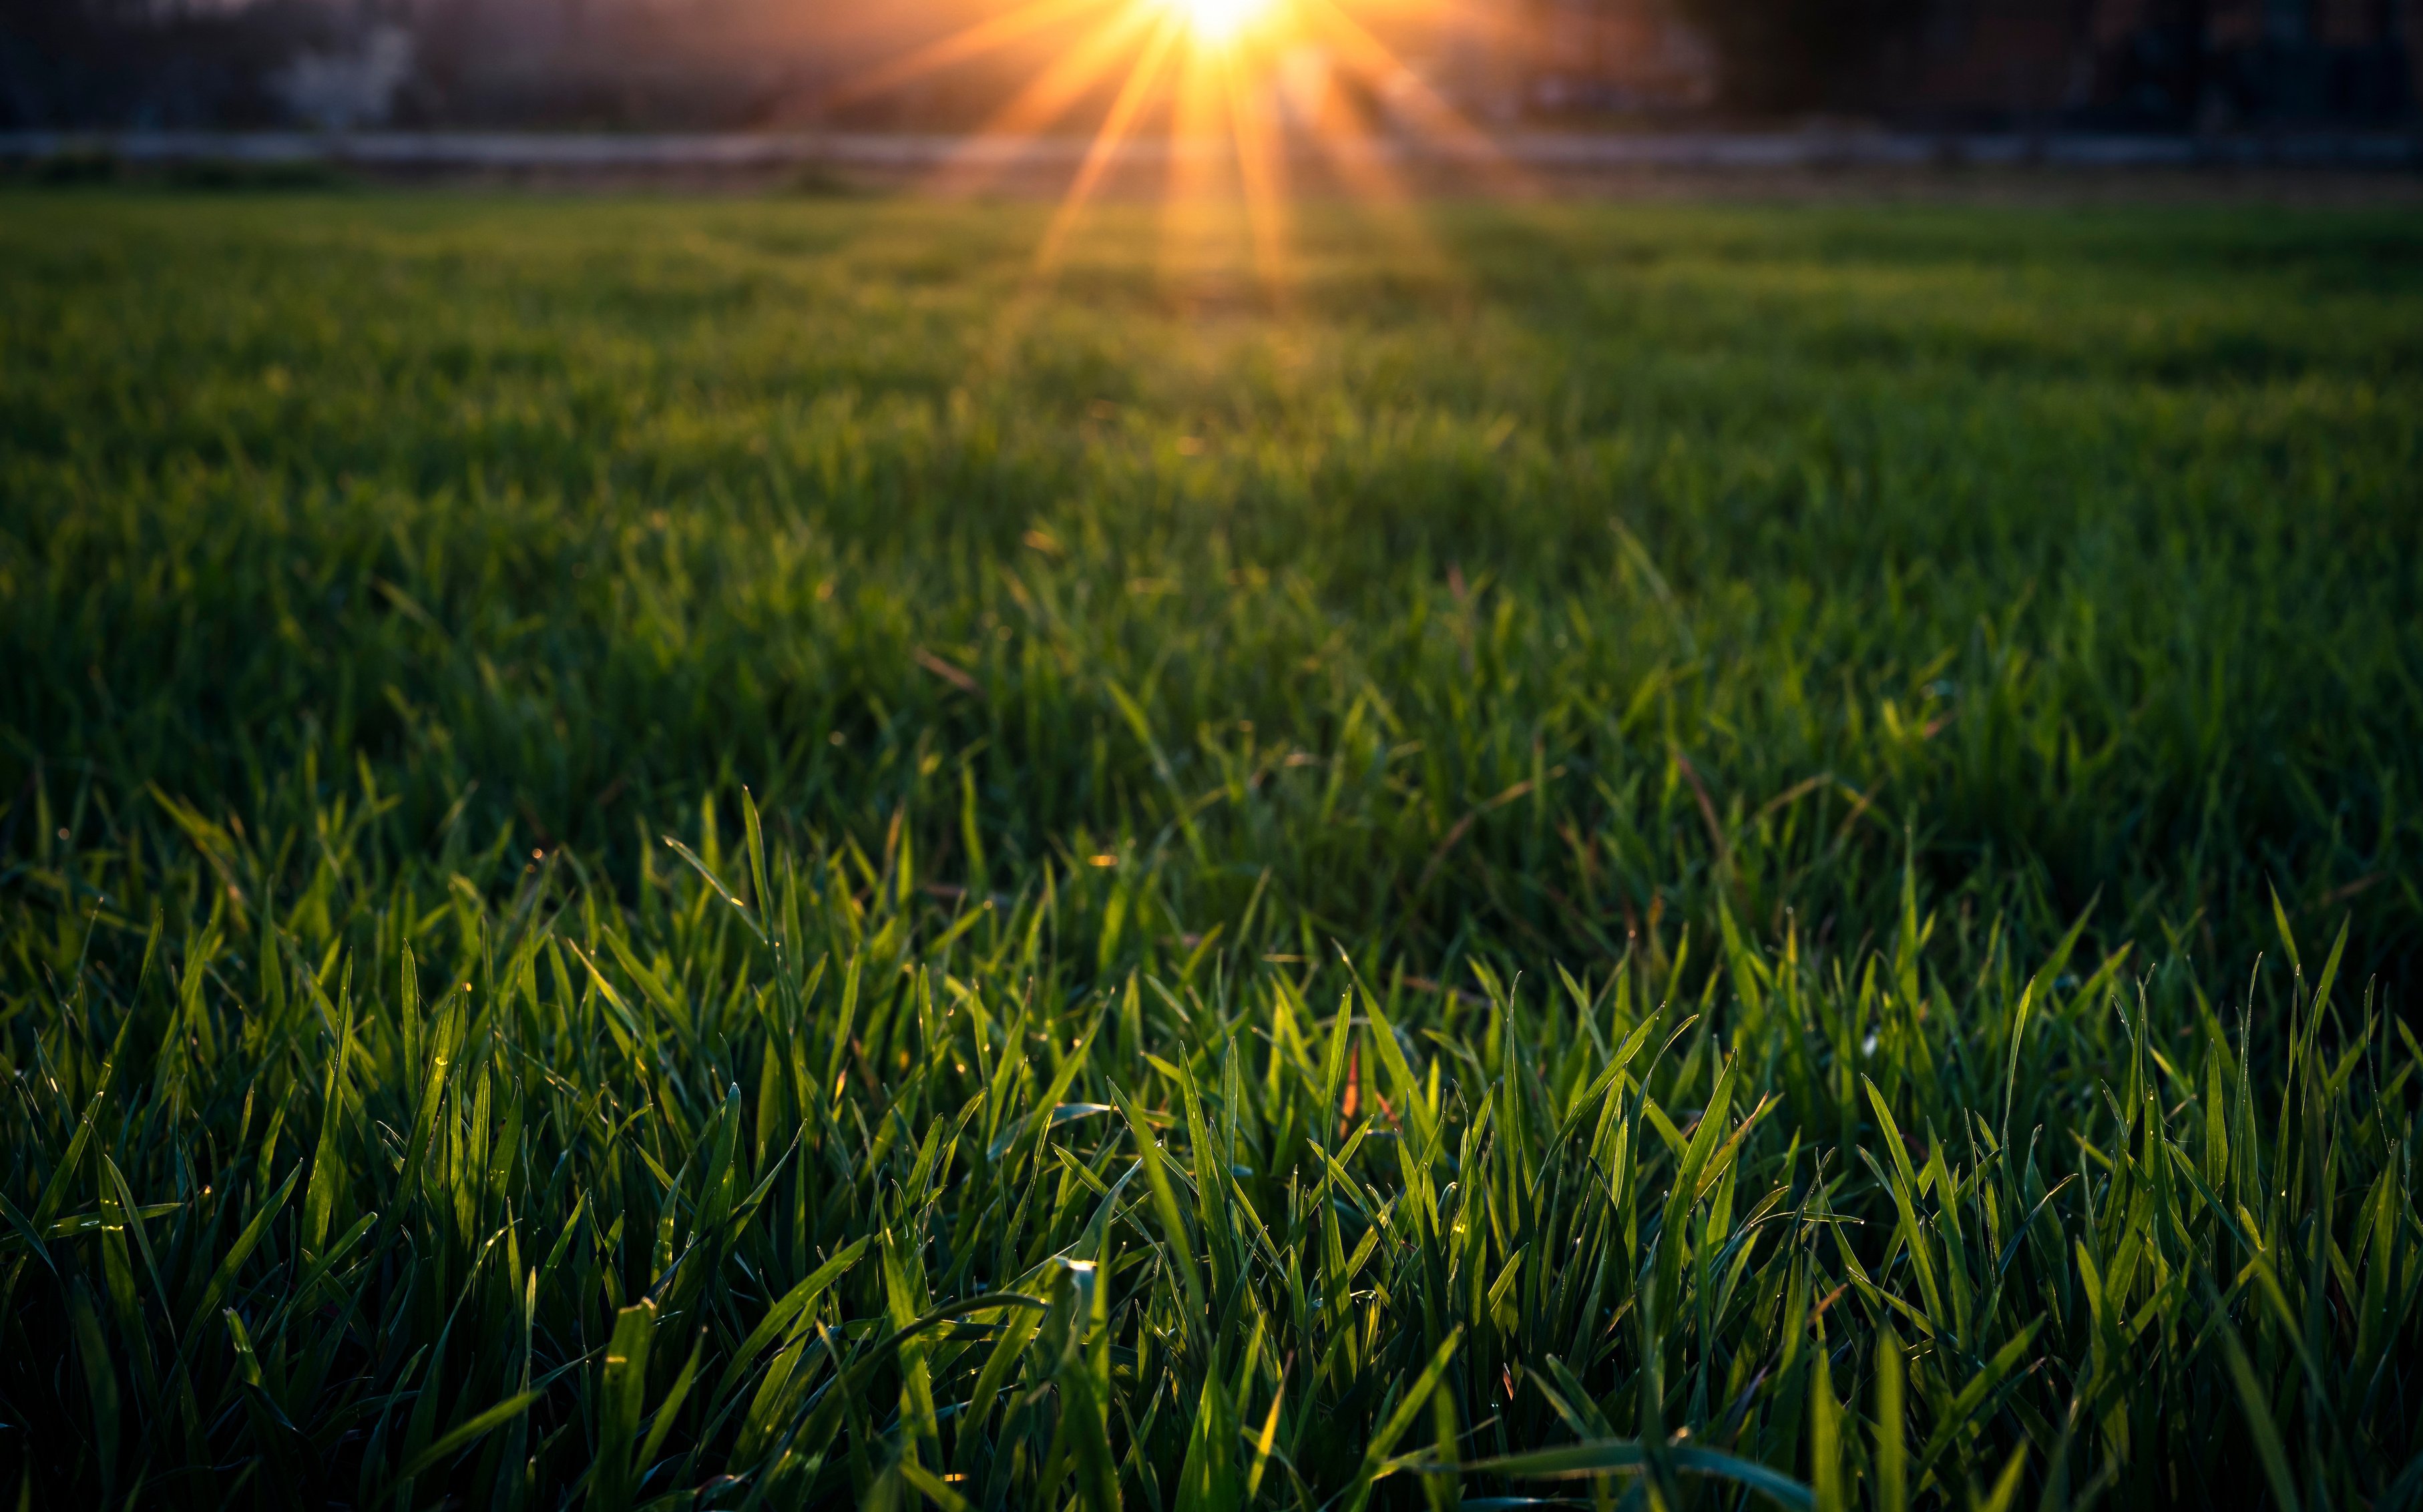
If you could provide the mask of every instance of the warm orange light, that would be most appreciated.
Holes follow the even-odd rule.
[[[1198,41],[1216,45],[1233,40],[1255,23],[1266,17],[1279,0],[1168,0],[1184,17]]]
[[[1307,94],[1283,77],[1300,57],[1323,81],[1333,69],[1386,88],[1392,121],[1470,164],[1501,166],[1486,138],[1431,91],[1357,16],[1370,10],[1405,18],[1482,5],[1484,0],[981,0],[992,9],[984,19],[878,69],[843,94],[873,93],[1056,30],[1077,29],[1062,51],[957,152],[945,177],[963,192],[990,171],[985,146],[1042,132],[1103,84],[1116,82],[1113,97],[1040,240],[1034,263],[1038,276],[1053,274],[1093,197],[1111,178],[1137,132],[1159,120],[1170,135],[1164,226],[1165,271],[1206,269],[1243,251],[1272,298],[1283,301],[1293,279],[1289,211],[1291,143],[1302,143],[1329,159],[1349,191],[1401,222],[1404,244],[1426,245],[1420,226],[1407,217],[1406,192],[1360,113],[1320,105],[1326,83]],[[1243,227],[1222,209],[1242,204]]]

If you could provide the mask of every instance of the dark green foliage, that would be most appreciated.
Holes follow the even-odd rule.
[[[1156,228],[1113,215],[1054,294],[1023,284],[1031,214],[905,203],[577,204],[13,196],[0,229],[0,1492],[35,1505],[1417,1507],[1519,1495],[1680,1505],[2410,1504],[2422,1488],[2423,1229],[2415,1203],[2418,709],[2417,226],[2395,215],[1537,209],[1437,212],[1427,247],[1307,210],[1302,285],[1285,315],[1155,269]]]

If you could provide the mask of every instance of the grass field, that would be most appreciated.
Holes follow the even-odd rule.
[[[1540,206],[1303,211],[1293,291],[1277,304],[1133,206],[1102,213],[1048,290],[1026,280],[1041,211],[894,201],[654,201],[14,191],[0,197],[0,1489],[27,1506],[1219,1508],[2247,1505],[2399,1508],[2423,1504],[2423,1222],[2412,1170],[2423,1079],[2423,217],[2409,212]]]

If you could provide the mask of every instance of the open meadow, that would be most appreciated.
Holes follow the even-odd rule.
[[[1227,231],[1116,204],[1084,221],[1055,278],[1030,276],[1047,207],[865,198],[559,198],[378,192],[213,195],[121,188],[0,193],[0,1504],[31,1507],[1310,1509],[2423,1505],[2423,214],[2411,210],[1623,204],[1299,206],[1284,289],[1235,274]]]

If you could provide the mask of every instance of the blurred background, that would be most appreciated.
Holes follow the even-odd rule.
[[[1288,59],[1273,85],[1387,128],[1399,99],[1415,89],[1494,128],[1668,129],[1820,118],[1930,130],[2162,132],[2368,130],[2413,127],[2423,88],[2423,0],[1476,0],[1416,2],[1361,17],[1388,45],[1385,68],[1308,47]],[[867,88],[883,65],[1003,9],[974,0],[0,0],[0,130],[419,129],[961,132],[983,122],[1100,17],[1080,8],[977,55]],[[1089,129],[1116,85],[1068,112],[1070,129]]]

